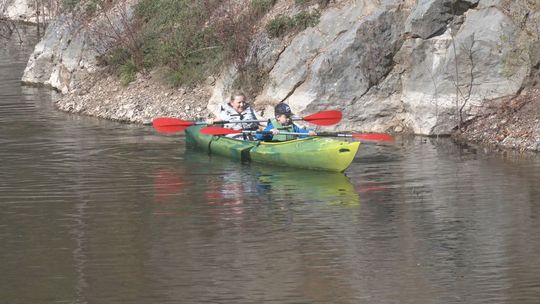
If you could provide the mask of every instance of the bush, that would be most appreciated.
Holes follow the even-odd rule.
[[[87,15],[91,16],[95,15],[98,10],[99,6],[99,5],[96,0],[92,0],[92,1],[87,2],[85,6],[85,11]]]
[[[312,27],[317,25],[319,21],[320,16],[319,12],[310,13],[306,12],[301,12],[294,16],[293,21],[294,25],[297,30],[301,31],[309,27]]]
[[[64,9],[67,9],[65,10],[70,11],[74,9],[80,2],[80,0],[63,0],[62,4],[63,4]]]
[[[120,79],[120,83],[125,86],[127,85],[136,79],[137,68],[132,60],[127,61],[127,62],[120,66],[120,72],[119,77]]]
[[[119,47],[120,48],[115,48],[110,51],[104,59],[104,61],[107,65],[116,70],[117,69],[131,59],[131,55],[129,51],[129,50]]]
[[[293,17],[291,17],[280,15],[269,21],[266,27],[266,30],[270,37],[280,37],[284,35],[293,31],[301,31],[309,27],[312,27],[318,24],[320,16],[319,12],[310,13],[308,12],[301,12]]]
[[[266,26],[266,30],[270,37],[280,37],[284,35],[290,31],[294,26],[294,20],[290,17],[282,15],[277,15],[274,19],[270,20]]]
[[[251,7],[254,13],[258,14],[262,14],[267,12],[274,6],[277,1],[278,0],[252,0],[251,3]]]
[[[321,8],[325,8],[329,4],[331,0],[295,0],[295,5],[300,6],[305,6],[313,4],[315,1],[319,6]]]
[[[223,9],[223,0],[140,0],[135,9],[136,19],[125,41],[121,43],[121,47],[111,50],[104,59],[120,78],[123,84],[133,80],[137,71],[143,72],[157,68],[163,68],[165,81],[173,86],[194,85],[216,72],[225,64],[234,63],[240,71],[245,70],[254,28],[260,20],[261,15],[269,11],[278,0],[251,0],[249,9],[239,13]],[[293,17],[279,16],[269,22],[266,28],[270,36],[278,37],[294,30],[302,30],[317,23],[320,15],[304,12]],[[94,12],[94,5],[87,7],[88,12]],[[98,3],[100,0],[91,0],[87,3]]]
[[[136,13],[144,22],[140,35],[142,55],[142,66],[149,69],[161,66],[166,66],[168,71],[165,79],[170,83],[176,86],[195,83],[189,78],[194,75],[194,81],[204,79],[203,75],[214,72],[222,63],[224,48],[224,43],[216,36],[214,26],[206,24],[219,4],[218,0],[193,1],[187,0],[142,0],[136,8]]]

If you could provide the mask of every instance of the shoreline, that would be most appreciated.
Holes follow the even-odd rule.
[[[59,99],[55,101],[55,106],[58,110],[70,113],[91,116],[124,123],[151,125],[152,120],[157,117],[171,117],[188,120],[203,120],[213,115],[207,108],[211,92],[211,87],[201,87],[190,89],[168,87],[160,83],[159,77],[152,73],[148,75],[138,74],[136,80],[125,87],[120,85],[115,76],[109,75],[100,79],[95,75],[85,83],[85,87],[81,87],[67,94],[61,94]],[[408,135],[432,137],[448,137],[460,144],[473,144],[497,149],[512,150],[518,152],[540,152],[540,90],[534,89],[525,90],[518,96],[495,101],[481,111],[478,115],[466,122],[464,129],[450,134],[435,135],[411,134],[402,133]]]

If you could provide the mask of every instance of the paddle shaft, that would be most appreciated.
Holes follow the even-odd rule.
[[[352,135],[350,134],[330,133],[316,133],[318,134],[313,136],[324,137],[352,137]],[[280,131],[278,135],[290,135],[305,136],[309,136],[308,133],[294,132],[284,132]],[[272,134],[272,132],[270,131],[250,131],[244,130],[240,132],[242,133],[257,134]]]
[[[267,119],[263,120],[241,120],[223,121],[214,121],[214,124],[220,124],[239,123],[247,123],[264,122],[268,122],[269,120],[270,119]],[[291,118],[294,121],[300,121],[304,119],[302,118],[293,118],[295,117]],[[194,124],[198,125],[207,124],[206,122],[195,122]]]
[[[264,122],[268,122],[268,118],[264,120],[232,120],[226,121],[228,120],[222,121],[214,121],[213,124],[222,124],[243,123],[253,123]],[[207,125],[209,124],[205,121],[189,121],[190,125]],[[293,121],[299,121],[304,120],[301,118],[292,118]],[[148,122],[143,124],[147,125],[151,125],[153,123],[151,122]],[[178,123],[174,124],[171,124],[171,126],[178,125]],[[167,126],[167,124],[163,124],[163,126]]]
[[[392,141],[394,140],[392,136],[385,134],[378,133],[366,134],[352,134],[344,133],[328,132],[326,133],[318,133],[313,136],[320,137],[341,137],[359,139],[371,141]],[[308,135],[307,133],[287,132],[281,132],[278,134],[289,135]]]
[[[376,133],[368,134],[353,134],[330,132],[325,133],[318,133],[313,136],[320,137],[342,137],[359,139],[377,141],[392,141],[394,140],[392,136],[385,134]],[[272,131],[250,131],[234,130],[233,133],[240,133],[261,134],[272,134]],[[305,136],[309,136],[308,133],[292,132],[281,132],[280,130],[279,135]]]
[[[393,141],[394,139],[391,135],[380,133],[354,134],[344,133],[331,132],[325,133],[323,132],[313,136],[326,137],[343,137],[366,140],[377,141]],[[209,135],[224,135],[244,133],[249,134],[273,134],[272,131],[241,130],[235,130],[226,128],[218,127],[205,127],[199,130],[201,133]],[[309,133],[295,132],[279,132],[278,134],[284,135],[301,136],[309,136]]]
[[[175,118],[160,117],[153,119],[152,124],[157,131],[166,133],[171,132],[178,132],[183,131],[187,128],[194,125],[207,125],[207,122],[203,121],[188,121]],[[292,120],[295,121],[303,120],[316,125],[325,126],[334,125],[340,121],[342,117],[342,112],[335,110],[325,110],[327,111],[322,111],[303,117],[293,117]],[[255,123],[268,122],[265,118],[264,120],[222,120],[224,121],[217,120],[212,123],[214,124],[232,124]]]

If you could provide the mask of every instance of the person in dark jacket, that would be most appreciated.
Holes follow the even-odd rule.
[[[316,132],[304,128],[300,128],[298,125],[294,124],[291,118],[293,114],[289,106],[282,102],[275,106],[274,111],[275,117],[274,119],[270,119],[264,131],[270,131],[271,133],[266,132],[257,134],[257,139],[267,141],[285,141],[295,139],[298,137],[315,136]],[[294,135],[280,134],[280,132],[287,132],[302,133],[307,134],[300,136]]]

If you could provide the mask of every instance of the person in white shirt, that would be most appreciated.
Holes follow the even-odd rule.
[[[221,106],[220,112],[217,119],[208,119],[207,122],[210,125],[222,121],[251,121],[258,120],[254,111],[250,105],[246,102],[246,98],[244,94],[240,92],[235,92],[231,97],[229,102]],[[226,128],[237,130],[258,130],[262,128],[258,122],[248,122],[242,123],[228,123],[224,124],[225,129]]]

